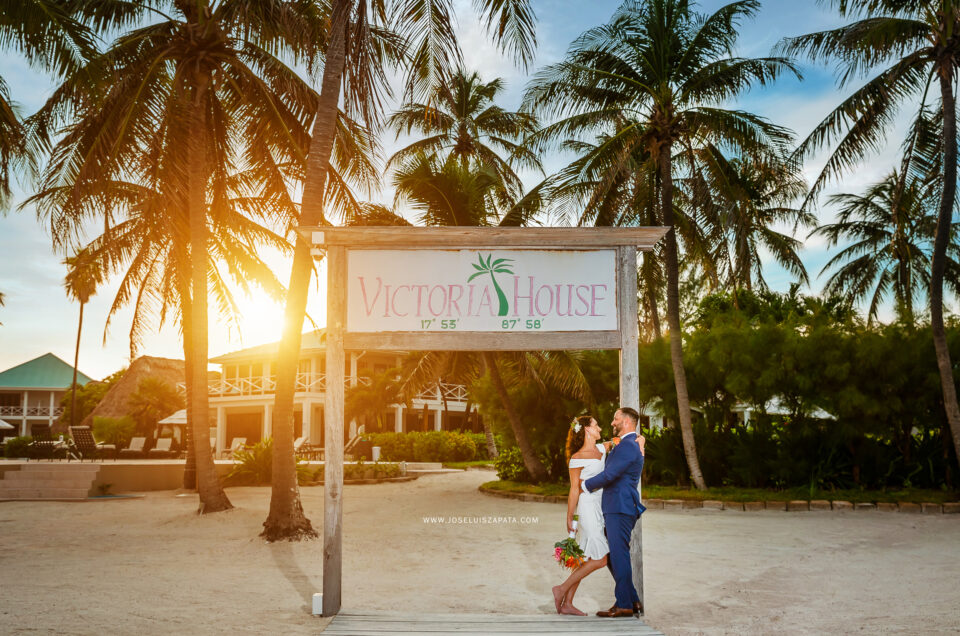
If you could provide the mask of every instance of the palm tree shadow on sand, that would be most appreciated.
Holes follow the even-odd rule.
[[[303,609],[308,613],[312,613],[312,602],[313,594],[322,588],[322,581],[314,582],[298,563],[294,554],[292,543],[287,541],[280,541],[269,544],[268,549],[279,571],[304,601]]]

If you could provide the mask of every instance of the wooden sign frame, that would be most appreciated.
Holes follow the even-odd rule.
[[[299,227],[298,232],[312,244],[314,255],[326,254],[327,270],[326,387],[324,420],[325,452],[323,578],[322,615],[336,615],[341,607],[342,563],[342,519],[345,350],[447,350],[496,351],[616,349],[620,351],[620,401],[622,405],[639,406],[637,262],[637,251],[650,251],[670,228],[666,227],[602,228],[509,228],[333,227]],[[417,332],[347,333],[347,250],[439,249],[520,248],[582,251],[592,249],[616,249],[618,329],[614,331],[562,332]],[[643,603],[642,528],[638,518],[631,541],[631,555],[634,583]]]

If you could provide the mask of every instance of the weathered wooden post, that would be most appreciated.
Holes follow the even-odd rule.
[[[324,616],[330,616],[339,612],[341,604],[342,564],[342,509],[344,442],[344,374],[345,368],[344,333],[346,320],[346,247],[332,246],[327,249],[327,295],[326,374],[324,424],[325,445],[323,587],[322,611]]]
[[[637,266],[636,260],[637,252],[635,246],[620,246],[618,250],[618,314],[621,343],[620,348],[620,404],[639,410],[639,388]],[[630,552],[633,581],[643,608],[642,518],[638,518],[631,536]]]

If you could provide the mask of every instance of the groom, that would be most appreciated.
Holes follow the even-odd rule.
[[[603,487],[601,505],[609,547],[609,565],[615,580],[615,604],[608,610],[598,611],[597,615],[603,617],[627,617],[642,612],[642,605],[633,583],[629,546],[631,534],[637,519],[644,509],[640,501],[638,485],[644,459],[637,437],[638,412],[630,407],[622,407],[616,412],[613,422],[614,431],[619,431],[620,441],[608,454],[603,472],[582,482],[583,490],[590,492]]]

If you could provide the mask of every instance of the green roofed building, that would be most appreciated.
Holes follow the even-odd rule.
[[[73,367],[53,354],[47,353],[37,358],[0,372],[0,420],[17,427],[17,430],[0,430],[0,434],[9,434],[31,435],[30,426],[37,424],[53,426],[61,413],[60,400],[69,389],[73,380]],[[77,385],[84,385],[93,380],[85,374],[77,372]]]

